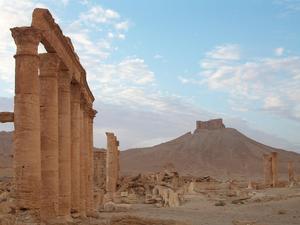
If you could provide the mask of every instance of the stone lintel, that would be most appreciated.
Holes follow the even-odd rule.
[[[0,121],[1,123],[14,122],[14,113],[12,112],[0,112]]]
[[[94,102],[94,97],[87,83],[86,78],[86,71],[82,66],[79,60],[78,56],[75,52],[70,38],[66,37],[59,26],[55,21],[48,9],[36,8],[32,15],[32,26],[41,30],[43,30],[42,42],[48,52],[56,52],[62,60],[64,64],[70,71],[75,80],[84,88],[84,93],[86,100],[90,103]]]

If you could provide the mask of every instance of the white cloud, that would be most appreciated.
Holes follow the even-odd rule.
[[[109,9],[104,9],[102,6],[98,5],[90,8],[87,12],[81,13],[80,18],[80,20],[85,22],[86,23],[90,23],[90,22],[94,23],[98,23],[102,24],[106,23],[110,23],[119,18],[121,18],[120,17],[119,13],[113,10]]]
[[[163,59],[163,56],[159,54],[155,54],[153,58],[156,59]]]
[[[279,47],[274,50],[276,56],[282,56],[284,52],[285,49],[281,47]]]
[[[206,57],[202,59],[200,63],[201,67],[200,79],[193,81],[192,79],[179,77],[182,83],[197,83],[203,85],[207,85],[210,89],[223,91],[229,93],[231,105],[234,110],[240,110],[237,106],[242,104],[242,110],[255,110],[253,106],[263,109],[284,117],[300,120],[298,109],[300,105],[300,56],[291,56],[276,58],[260,58],[252,60],[239,59],[238,54],[227,54],[223,47],[218,46],[206,54]],[[239,49],[238,47],[230,48],[232,52],[236,52],[232,49]]]
[[[298,0],[275,0],[274,2],[282,7],[282,8],[284,12],[283,16],[284,15],[286,15],[290,13],[295,13],[300,11],[300,1]]]
[[[118,30],[125,30],[125,31],[129,29],[129,22],[127,21],[123,21],[121,22],[120,22],[116,24],[115,23],[115,28]]]
[[[60,1],[64,4],[62,5],[66,5],[65,6],[69,4],[69,0],[62,0]]]
[[[214,49],[206,53],[206,56],[213,59],[224,60],[239,60],[240,58],[240,50],[238,45],[232,44],[226,44],[224,45],[216,46]]]
[[[122,40],[123,40],[127,37],[123,34],[118,34],[118,38]]]
[[[275,96],[267,96],[264,100],[264,108],[267,110],[273,109],[282,108],[284,105],[281,99],[279,98],[281,97]]]

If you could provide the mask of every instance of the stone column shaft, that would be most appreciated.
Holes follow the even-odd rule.
[[[71,114],[72,112],[71,121],[71,159],[72,157],[71,164],[71,192],[72,198],[71,205],[73,212],[80,212],[80,206],[81,202],[80,197],[80,169],[81,137],[81,120],[80,97],[80,91],[79,84],[71,84]]]
[[[71,102],[70,91],[71,85],[71,77],[67,70],[61,70],[59,74],[58,82],[59,98],[59,109],[58,113],[59,117],[59,170],[59,215],[67,217],[70,216],[71,206]]]
[[[80,162],[80,213],[82,217],[85,217],[86,215],[86,148],[85,131],[84,112],[85,107],[85,103],[83,97],[81,99],[80,110],[81,108],[80,115]]]
[[[91,216],[93,214],[94,210],[94,164],[94,158],[93,139],[93,119],[95,115],[96,112],[90,108],[88,108],[87,119],[88,142],[88,159],[89,163],[88,168],[88,187],[87,191],[88,195],[88,205],[87,203],[88,212]]]
[[[113,133],[107,133],[109,132],[106,133],[107,137],[107,142],[106,169],[106,186],[107,196],[106,196],[108,201],[113,200],[113,196],[116,191],[118,178],[119,162],[118,141],[116,137]]]
[[[288,162],[288,175],[289,181],[290,183],[295,181],[294,173],[293,162]]]
[[[278,175],[277,160],[277,152],[272,152],[272,176],[273,174],[272,179],[272,183],[273,187],[276,187],[278,183]]]
[[[59,190],[58,155],[58,75],[59,57],[54,53],[45,53],[40,55],[41,60],[40,65],[40,83],[41,89],[40,93],[41,133],[41,176],[42,183],[41,192],[42,190],[41,199],[41,218],[46,221],[53,219],[58,215],[58,196]]]
[[[270,184],[271,186],[272,180],[272,172],[271,159],[270,155],[266,154],[263,155],[264,172],[264,177],[265,185],[269,186]]]
[[[20,209],[36,209],[40,208],[40,195],[41,173],[40,131],[40,101],[39,92],[40,92],[38,75],[39,59],[37,52],[38,45],[41,39],[41,31],[31,27],[11,28],[12,35],[17,46],[17,52],[15,56],[15,87],[14,110],[14,125],[15,129],[14,134],[14,173],[16,197],[16,206]]]

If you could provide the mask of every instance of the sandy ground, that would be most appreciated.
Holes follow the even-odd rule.
[[[255,196],[244,204],[233,204],[227,199],[225,206],[215,206],[216,199],[211,199],[201,194],[195,194],[186,196],[186,203],[178,208],[157,208],[152,205],[139,204],[133,205],[129,213],[118,213],[118,215],[132,215],[160,219],[169,219],[181,221],[193,225],[234,225],[233,221],[245,222],[239,224],[260,225],[300,225],[300,188],[279,188],[255,192]],[[109,217],[117,213],[104,213],[100,215],[104,217]]]

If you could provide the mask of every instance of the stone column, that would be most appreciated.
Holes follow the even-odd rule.
[[[73,212],[80,212],[80,153],[81,141],[80,137],[81,133],[81,123],[80,94],[80,88],[79,84],[71,84],[71,141],[71,196],[71,207]]]
[[[118,157],[117,140],[114,134],[112,133],[106,132],[107,138],[107,142],[106,169],[106,186],[107,196],[106,194],[107,201],[111,201],[113,200],[113,196],[116,191],[117,180],[118,174],[117,169],[118,171]]]
[[[87,206],[89,215],[91,215],[91,217],[94,213],[94,179],[93,181],[94,173],[94,156],[93,137],[93,120],[95,116],[96,113],[97,112],[90,107],[89,107],[87,112],[87,119],[88,143],[88,163],[89,161],[88,168],[88,187],[87,191],[88,195],[88,202]]]
[[[15,87],[14,110],[14,125],[15,129],[14,134],[14,171],[16,198],[16,206],[20,209],[36,209],[40,208],[40,194],[41,172],[40,134],[40,116],[39,85],[38,70],[39,64],[38,49],[38,45],[41,39],[41,31],[31,27],[18,27],[11,29],[11,31],[17,47],[17,51],[15,57]]]
[[[85,106],[86,103],[84,98],[81,94],[80,111],[80,213],[82,217],[86,217],[86,149],[85,126],[84,114]]]
[[[288,162],[288,173],[289,183],[291,183],[295,181],[294,173],[293,162]]]
[[[264,175],[265,185],[269,186],[270,185],[272,184],[272,176],[273,178],[272,171],[272,164],[271,159],[272,159],[270,155],[269,154],[265,154],[263,155],[264,163]]]
[[[68,217],[70,216],[71,204],[71,99],[70,95],[71,81],[71,76],[67,70],[63,70],[61,69],[59,73],[58,82],[58,90],[59,94],[58,98],[59,106],[58,112],[59,124],[58,123],[59,131],[59,216]]]
[[[91,211],[90,205],[91,207],[91,199],[90,180],[90,173],[91,175],[90,166],[91,162],[90,161],[90,149],[89,136],[90,134],[88,116],[88,108],[87,104],[85,104],[84,113],[84,129],[85,147],[84,151],[85,157],[85,168],[86,176],[85,174],[86,193],[86,210],[87,216],[91,216],[92,212]]]
[[[277,161],[277,154],[278,156],[277,152],[273,152],[271,153],[272,157],[272,176],[273,174],[272,179],[272,186],[275,187],[277,186],[278,182],[278,176]]]
[[[41,218],[44,220],[50,220],[55,218],[58,214],[58,202],[59,184],[58,161],[58,75],[59,57],[54,53],[45,53],[40,55],[40,85],[41,89],[40,94],[41,141],[41,165],[42,185],[41,189],[42,193],[41,198]]]

